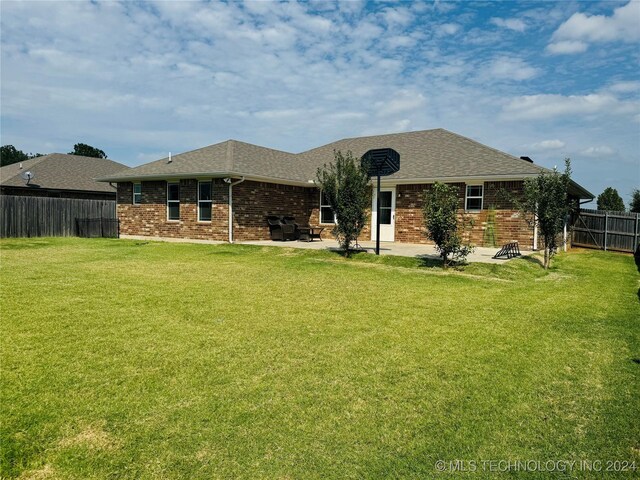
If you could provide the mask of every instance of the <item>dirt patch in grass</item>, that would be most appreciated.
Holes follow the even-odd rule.
[[[113,450],[118,448],[121,446],[119,441],[110,434],[104,430],[104,425],[93,425],[82,428],[77,434],[63,438],[60,442],[59,445],[64,448],[75,447],[80,447],[92,450]]]

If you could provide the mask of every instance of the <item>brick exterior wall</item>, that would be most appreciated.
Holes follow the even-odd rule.
[[[513,182],[485,182],[484,187],[483,209],[478,212],[464,212],[465,192],[465,183],[452,184],[458,187],[458,195],[460,202],[459,219],[467,225],[463,235],[464,239],[477,246],[491,246],[492,242],[488,235],[490,209],[494,208],[495,214],[493,225],[495,244],[499,245],[517,240],[522,248],[529,249],[533,246],[533,230],[522,217],[520,213],[510,203],[501,198],[499,191],[504,190],[515,196],[520,196],[523,186],[522,180]],[[432,243],[426,238],[422,211],[423,203],[423,192],[432,186],[428,184],[415,184],[411,185],[398,185],[396,193],[396,241],[408,243]]]
[[[296,222],[302,225],[308,224],[315,189],[302,187],[251,181],[245,181],[233,187],[233,205],[234,239],[239,241],[262,240],[270,240],[270,235],[266,220],[267,215],[286,215],[295,217]]]
[[[228,186],[220,179],[213,179],[213,205],[211,222],[197,222],[197,181],[193,179],[180,180],[180,221],[167,221],[166,192],[166,181],[142,182],[142,204],[133,206],[133,183],[118,183],[118,213],[121,234],[228,241]],[[261,182],[246,181],[233,187],[233,203],[234,241],[269,240],[269,230],[265,219],[267,215],[293,215],[298,223],[319,226],[319,209],[320,197],[318,189]],[[457,183],[460,202],[460,217],[468,225],[462,237],[477,246],[492,246],[486,230],[490,227],[490,210],[494,215],[493,228],[495,235],[495,244],[500,245],[512,241],[518,241],[523,249],[530,249],[533,242],[533,232],[515,208],[500,197],[499,192],[504,189],[516,196],[522,192],[523,181],[510,182],[484,182],[483,211],[464,213],[465,183]],[[426,237],[422,213],[423,192],[430,188],[429,184],[397,185],[396,191],[395,242],[430,244]],[[369,220],[362,233],[360,240],[371,240],[371,225]],[[323,238],[331,238],[332,225],[321,225],[325,227]]]
[[[120,220],[120,233],[124,235],[135,235],[197,239],[219,240],[224,241],[228,240],[228,186],[220,179],[214,179],[212,191],[212,222],[197,222],[197,180],[193,179],[180,180],[180,221],[167,221],[167,208],[166,204],[167,190],[167,181],[150,181],[141,183],[142,192],[141,204],[133,205],[133,183],[118,183],[117,206],[118,217]]]

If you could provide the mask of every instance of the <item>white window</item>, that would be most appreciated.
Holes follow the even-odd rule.
[[[212,181],[199,181],[198,184],[198,221],[205,222],[210,222],[212,218]]]
[[[320,224],[335,224],[335,216],[332,208],[326,198],[323,191],[320,194]]]
[[[180,190],[179,183],[167,183],[167,220],[180,220]]]
[[[133,204],[137,205],[142,203],[141,202],[142,195],[141,188],[141,183],[134,183],[133,186]]]
[[[483,185],[467,185],[466,187],[465,210],[470,211],[478,211],[482,210],[483,206]]]

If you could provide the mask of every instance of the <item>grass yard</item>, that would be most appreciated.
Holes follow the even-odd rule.
[[[558,478],[558,471],[503,471],[481,461],[540,461],[540,469],[551,469],[550,461],[588,462],[559,478],[637,478],[632,462],[640,469],[640,330],[639,273],[631,255],[588,251],[559,255],[548,273],[533,259],[518,259],[503,265],[475,265],[447,273],[413,259],[359,255],[350,261],[330,252],[230,245],[173,244],[102,239],[18,239],[1,241],[1,478],[41,479],[74,478],[208,479],[453,478],[457,459],[471,478]],[[596,471],[583,471],[592,463]]]

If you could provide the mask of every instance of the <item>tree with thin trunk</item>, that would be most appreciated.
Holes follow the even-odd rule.
[[[516,205],[524,214],[531,226],[537,228],[544,247],[544,266],[545,270],[549,268],[550,262],[558,247],[558,237],[562,233],[566,221],[573,208],[569,200],[568,191],[571,180],[570,158],[565,160],[565,170],[562,174],[555,168],[550,172],[542,172],[537,177],[525,179],[524,183],[523,200],[513,200]]]
[[[371,204],[372,187],[366,166],[362,165],[360,159],[355,158],[350,150],[344,155],[339,151],[334,151],[334,162],[317,170],[317,179],[315,183],[322,191],[325,197],[335,214],[336,224],[332,232],[336,238],[347,257],[351,256],[351,244],[357,239],[368,220],[368,210]]]
[[[473,248],[468,245],[463,245],[458,229],[458,221],[457,214],[459,201],[457,187],[435,181],[431,189],[425,191],[423,211],[427,237],[433,241],[443,260],[443,268],[446,269],[451,261],[464,261]]]

